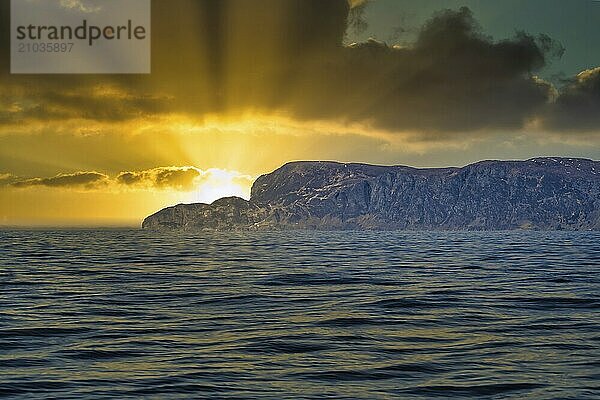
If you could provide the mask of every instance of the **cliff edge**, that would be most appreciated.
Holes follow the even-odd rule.
[[[164,209],[146,218],[141,227],[153,230],[175,229],[246,230],[250,229],[407,230],[502,230],[525,229],[554,230],[600,230],[600,162],[585,159],[552,157],[531,159],[526,161],[483,161],[460,168],[443,168],[421,169],[402,166],[378,166],[362,164],[327,162],[291,162],[268,174],[260,176],[252,186],[250,201],[234,197],[220,199],[211,204],[182,204]]]

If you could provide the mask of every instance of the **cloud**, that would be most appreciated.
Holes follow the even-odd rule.
[[[138,171],[121,172],[115,179],[116,184],[135,189],[183,191],[189,192],[193,191],[204,192],[200,199],[206,202],[206,198],[219,198],[219,196],[207,196],[207,193],[221,192],[225,195],[247,191],[254,181],[254,177],[234,171],[229,171],[215,168],[203,170],[193,167],[159,167],[153,169]]]
[[[368,3],[373,0],[348,0],[349,3],[351,8],[354,8],[362,6]]]
[[[56,176],[48,178],[34,178],[21,180],[17,180],[11,183],[11,186],[18,188],[24,188],[40,186],[55,188],[75,188],[94,189],[106,184],[108,179],[107,175],[96,172],[77,172],[72,174],[60,174]]]
[[[348,29],[363,29],[366,1],[322,0],[176,0],[152,2],[153,14],[161,17],[153,19],[153,73],[148,76],[29,76],[25,78],[13,75],[3,81],[0,97],[0,125],[18,126],[29,122],[79,120],[102,122],[145,120],[163,114],[175,113],[199,119],[213,115],[280,114],[302,121],[329,121],[350,125],[361,124],[366,131],[376,130],[402,134],[409,132],[416,140],[425,142],[476,136],[483,132],[522,131],[533,119],[552,130],[599,130],[596,73],[578,77],[560,91],[535,75],[564,51],[561,45],[545,35],[534,36],[521,31],[511,38],[498,40],[485,35],[469,8],[440,11],[422,26],[413,44],[398,46],[375,40],[344,46],[344,36]],[[0,59],[0,71],[8,71],[8,62]],[[3,22],[9,14],[0,6]]]
[[[94,13],[100,11],[101,7],[88,4],[85,0],[60,0],[61,7],[71,10],[79,11],[83,13]]]
[[[177,195],[182,194],[189,197],[188,201],[209,203],[222,197],[235,196],[249,198],[251,185],[254,181],[255,177],[233,171],[214,168],[203,170],[185,165],[184,167],[159,167],[146,170],[122,172],[113,177],[103,173],[83,171],[46,178],[39,177],[31,178],[21,178],[8,173],[0,173],[0,189],[35,190],[40,187],[62,191],[67,190],[108,193],[139,193],[146,192]]]
[[[170,189],[188,191],[194,189],[204,175],[203,171],[193,167],[160,167],[148,170],[131,172],[122,172],[117,176],[116,181],[120,184],[128,186],[133,186],[149,188]]]
[[[542,116],[542,126],[547,129],[554,131],[565,131],[569,132],[576,131],[590,132],[600,130],[600,67],[592,69],[585,70],[569,81],[553,102]]]
[[[68,174],[64,173],[53,177],[20,178],[10,174],[0,174],[0,183],[17,188],[26,188],[43,186],[53,188],[81,188],[89,190],[117,190],[121,187],[127,187],[145,190],[159,190],[192,191],[211,174],[193,167],[159,167],[153,169],[138,171],[132,171],[122,172],[113,178],[103,173],[82,171]]]
[[[105,83],[75,87],[68,85],[61,87],[55,84],[40,82],[39,87],[32,89],[16,85],[7,85],[0,95],[0,124],[20,124],[35,121],[47,121],[81,119],[91,121],[116,122],[148,117],[152,115],[163,113],[167,111],[171,100],[168,96],[161,94],[141,93],[113,83]]]
[[[447,10],[439,13],[423,26],[415,43],[409,47],[393,47],[375,40],[352,45],[342,51],[327,78],[321,82],[322,102],[304,102],[297,107],[305,117],[316,116],[326,118],[326,113],[335,113],[340,118],[352,121],[368,121],[374,126],[394,131],[412,130],[445,133],[522,128],[528,120],[550,100],[551,86],[535,78],[533,73],[546,65],[552,54],[560,54],[560,46],[545,36],[536,38],[521,32],[511,39],[496,41],[483,35],[470,10],[463,8],[457,11]],[[335,106],[326,107],[324,101]]]
[[[17,178],[13,175],[8,173],[0,173],[0,187],[7,185],[14,181]]]
[[[356,34],[360,34],[364,32],[368,27],[368,23],[365,18],[366,9],[371,0],[350,0],[350,9],[348,17],[347,30],[351,31]]]

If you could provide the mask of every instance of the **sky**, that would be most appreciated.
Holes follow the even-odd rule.
[[[228,194],[248,198],[253,179],[292,160],[329,160],[424,167],[461,166],[484,159],[525,159],[538,156],[562,156],[600,159],[600,48],[596,45],[600,32],[600,2],[585,0],[444,0],[177,0],[152,2],[152,73],[148,75],[10,75],[9,70],[9,0],[0,1],[0,226],[138,226],[144,216],[176,203],[209,202]]]

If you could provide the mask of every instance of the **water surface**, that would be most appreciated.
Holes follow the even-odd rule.
[[[496,232],[492,233],[418,232],[149,233],[137,230],[86,230],[18,231],[0,231],[0,397],[37,399],[154,398],[246,398],[267,399],[306,398],[423,399],[437,398],[591,399],[600,397],[600,232]]]

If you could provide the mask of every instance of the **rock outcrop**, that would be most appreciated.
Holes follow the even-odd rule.
[[[146,229],[210,229],[214,230],[291,229],[477,230],[502,230],[525,229],[556,230],[600,230],[600,162],[583,159],[561,158],[536,158],[525,161],[485,161],[459,168],[420,169],[402,166],[379,166],[330,162],[291,162],[268,174],[259,177],[253,185],[249,202],[240,198],[223,198],[211,204],[184,204],[164,209],[145,219],[142,227]]]

